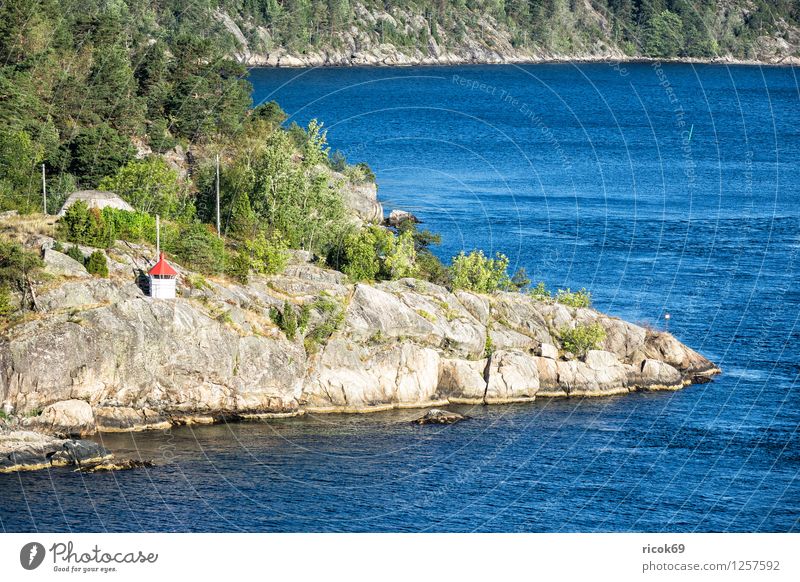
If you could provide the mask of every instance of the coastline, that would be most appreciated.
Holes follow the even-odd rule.
[[[246,59],[236,59],[250,70],[256,69],[359,68],[392,68],[425,67],[513,65],[604,64],[611,66],[625,64],[676,64],[763,67],[800,67],[800,56],[785,56],[778,59],[738,59],[729,55],[712,58],[684,57],[660,58],[643,56],[613,55],[585,55],[536,57],[532,56],[508,57],[497,59],[486,59],[464,58],[448,54],[446,58],[418,58],[405,56],[391,60],[365,55],[349,60],[323,58],[319,52],[306,55],[252,55]]]

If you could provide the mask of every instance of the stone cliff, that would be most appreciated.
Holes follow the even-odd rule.
[[[177,424],[317,412],[361,412],[400,407],[425,407],[450,403],[494,403],[529,402],[538,397],[598,396],[652,389],[676,389],[718,373],[715,365],[667,333],[646,329],[587,308],[573,308],[518,293],[478,294],[449,290],[414,278],[375,284],[351,284],[343,274],[307,263],[300,252],[282,275],[255,278],[247,285],[202,278],[182,269],[177,300],[152,300],[134,284],[134,271],[153,250],[120,242],[109,253],[110,279],[89,278],[79,263],[52,249],[52,238],[31,234],[25,243],[43,250],[48,278],[37,285],[38,310],[4,331],[0,347],[0,402],[28,428],[63,435],[167,427]],[[579,358],[563,350],[560,329],[597,322],[607,331],[601,346]],[[274,323],[270,314],[288,307],[304,315],[292,339]]]

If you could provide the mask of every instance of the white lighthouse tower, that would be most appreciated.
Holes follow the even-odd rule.
[[[178,274],[169,264],[166,260],[162,251],[157,262],[149,271],[150,289],[150,297],[158,299],[174,299],[176,296],[176,279]]]

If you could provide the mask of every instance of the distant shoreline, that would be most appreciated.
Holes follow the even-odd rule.
[[[253,56],[241,63],[250,69],[359,68],[392,68],[469,66],[575,64],[605,64],[609,65],[624,64],[679,64],[733,66],[796,67],[800,66],[800,57],[788,57],[778,60],[737,59],[730,57],[720,57],[709,59],[691,57],[669,58],[658,58],[642,56],[597,56],[538,58],[511,58],[507,60],[483,60],[450,58],[433,61],[429,58],[423,59],[409,59],[399,62],[387,62],[383,60],[364,61],[322,60],[318,54],[304,56],[288,55],[280,55],[275,62],[270,62],[270,57]]]

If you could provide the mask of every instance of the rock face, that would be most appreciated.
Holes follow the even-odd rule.
[[[159,429],[178,424],[215,422],[221,419],[320,412],[358,412],[390,408],[440,406],[449,403],[529,402],[538,397],[604,395],[644,389],[677,389],[688,383],[703,381],[718,371],[712,363],[667,333],[648,330],[589,309],[575,309],[514,293],[476,294],[463,291],[454,292],[413,278],[370,285],[348,283],[343,274],[298,261],[281,274],[242,285],[209,279],[204,289],[182,289],[182,297],[167,301],[145,297],[131,279],[129,247],[119,244],[109,255],[111,279],[76,279],[53,261],[47,263],[52,276],[37,292],[40,313],[4,331],[0,345],[0,401],[25,420],[26,426],[58,435],[83,435],[98,431]],[[607,331],[605,340],[582,359],[567,359],[557,330],[597,322]],[[309,323],[291,340],[270,319],[270,307],[281,309],[286,303],[309,306]]]

